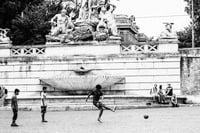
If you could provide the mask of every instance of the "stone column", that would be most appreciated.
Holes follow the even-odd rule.
[[[11,42],[0,42],[0,57],[9,57],[11,52],[10,49],[12,45]]]

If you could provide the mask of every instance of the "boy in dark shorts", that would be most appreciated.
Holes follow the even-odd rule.
[[[115,108],[117,107],[115,107],[112,109],[106,106],[98,100],[100,100],[100,99],[103,95],[103,93],[101,89],[102,89],[101,85],[96,85],[96,89],[91,91],[88,95],[87,99],[86,97],[86,103],[87,101],[92,94],[93,96],[93,105],[95,106],[100,110],[98,119],[96,119],[100,122],[102,122],[101,119],[101,117],[103,113],[104,109],[111,110],[109,111],[115,112]]]
[[[15,89],[14,91],[14,95],[12,97],[11,102],[11,106],[13,113],[12,123],[11,126],[13,127],[17,127],[18,125],[14,122],[17,120],[18,112],[18,104],[17,95],[19,95],[19,91],[20,93],[19,89]]]
[[[46,87],[43,87],[43,89],[41,93],[41,110],[42,122],[49,122],[45,120],[45,115],[47,107],[46,102]]]

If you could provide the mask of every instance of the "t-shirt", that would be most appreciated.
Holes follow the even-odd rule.
[[[167,87],[166,89],[166,93],[168,96],[172,96],[173,94],[173,88],[171,87]]]
[[[91,95],[93,95],[93,102],[98,102],[100,98],[103,94],[104,93],[100,90],[96,90],[98,89],[94,90],[91,92]]]
[[[46,106],[46,93],[45,92],[41,92],[41,106]]]
[[[11,108],[14,109],[18,110],[18,105],[17,96],[15,95],[13,95],[11,101]]]

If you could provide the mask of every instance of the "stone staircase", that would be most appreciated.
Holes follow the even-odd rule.
[[[103,103],[110,107],[116,106],[118,110],[119,109],[127,109],[146,108],[152,108],[167,107],[171,107],[171,104],[161,104],[155,103],[152,101],[152,97],[148,96],[141,96],[121,95],[105,95],[104,98]],[[97,108],[93,106],[91,97],[86,104],[85,100],[87,96],[49,96],[47,100],[48,108],[49,111],[67,111],[71,110],[75,111],[84,110],[96,110]],[[36,111],[40,110],[40,97],[33,97],[29,98],[18,98],[19,109],[21,110],[30,111]],[[178,96],[178,103],[181,105],[186,104],[186,97],[182,96]],[[10,110],[10,105],[11,99],[9,98],[8,97],[6,106],[0,108],[0,110]],[[166,98],[169,103],[170,99],[168,96],[167,98]]]

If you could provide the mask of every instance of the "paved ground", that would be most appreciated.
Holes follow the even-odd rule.
[[[10,127],[11,117],[12,113],[9,111],[0,111],[0,133],[61,133],[198,133],[200,130],[200,107],[181,107],[179,108],[169,108],[145,109],[123,110],[118,110],[114,113],[105,110],[103,117],[102,116],[103,123],[98,123],[96,120],[98,113],[97,111],[79,111],[57,112],[48,112],[47,115],[48,123],[44,124],[40,122],[40,112],[28,111],[22,112],[24,111],[19,111],[19,117],[17,122],[21,127]],[[149,119],[144,119],[142,115],[147,114],[149,115]]]

